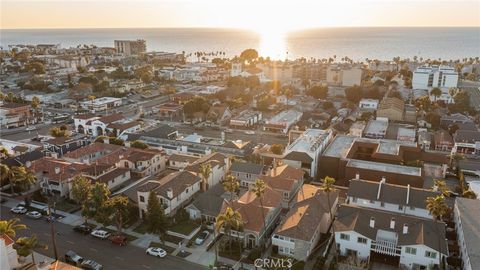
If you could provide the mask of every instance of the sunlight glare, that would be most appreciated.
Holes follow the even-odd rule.
[[[269,29],[260,32],[259,55],[265,58],[268,57],[273,60],[286,60],[287,56],[286,33],[282,31],[279,31],[275,29]]]

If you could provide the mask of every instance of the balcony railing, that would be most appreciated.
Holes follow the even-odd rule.
[[[376,241],[372,241],[372,244],[371,249],[376,252],[379,253],[393,256],[397,256],[401,255],[401,248],[397,246],[396,242],[391,240],[378,238],[377,239]]]

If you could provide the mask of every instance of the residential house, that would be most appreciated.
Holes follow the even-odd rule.
[[[108,126],[113,123],[125,123],[125,117],[120,113],[116,114],[113,114],[99,117],[91,114],[76,115],[74,119],[75,130],[79,133],[85,134],[89,134],[95,137],[103,135],[107,135],[107,133],[111,131]]]
[[[18,256],[17,252],[13,247],[14,243],[15,243],[13,239],[4,233],[3,235],[0,235],[0,269],[15,269],[20,266],[19,262],[18,261]]]
[[[74,136],[68,137],[61,137],[53,138],[43,142],[44,149],[47,155],[58,158],[63,156],[65,154],[76,150],[89,144],[90,140],[83,134],[75,134]]]
[[[173,121],[179,121],[183,119],[183,105],[177,103],[171,102],[167,103],[165,103],[158,106],[158,116],[163,119]]]
[[[262,119],[262,113],[260,112],[252,111],[248,110],[244,110],[237,115],[232,117],[230,120],[229,125],[234,127],[241,128],[247,128],[255,125],[259,123]]]
[[[228,157],[218,152],[215,152],[204,156],[198,159],[191,164],[186,167],[185,170],[190,172],[202,178],[201,171],[202,166],[210,165],[211,169],[211,173],[207,180],[202,186],[202,190],[205,191],[209,189],[209,187],[215,186],[215,185],[220,183],[225,177],[229,170],[230,166],[230,162]]]
[[[200,189],[201,178],[193,173],[186,171],[180,171],[169,174],[161,179],[150,180],[137,188],[139,214],[140,218],[145,218],[146,212],[147,212],[148,198],[151,191],[158,197],[160,202],[163,206],[166,215],[174,215],[178,209],[189,203],[193,195],[197,193]]]
[[[382,256],[389,256],[389,261],[393,263],[398,263],[404,269],[426,269],[433,266],[439,267],[441,261],[448,256],[448,249],[446,240],[445,223],[413,216],[393,213],[371,208],[365,208],[353,205],[341,205],[337,211],[337,217],[334,223],[335,233],[335,241],[339,254],[343,256],[352,256],[368,262],[375,261],[375,258]]]
[[[31,107],[30,104],[16,103],[6,103],[0,102],[0,126],[3,128],[14,128],[27,125],[34,122],[31,111]]]
[[[179,170],[185,169],[186,167],[194,162],[200,158],[199,156],[190,155],[184,154],[180,154],[174,153],[168,157],[168,167],[172,169]]]
[[[300,169],[287,165],[282,165],[271,169],[267,175],[263,175],[259,176],[266,184],[276,191],[282,194],[282,207],[288,209],[291,205],[294,198],[304,182],[304,171]]]
[[[228,107],[226,106],[212,106],[208,112],[206,117],[208,122],[219,125],[224,125],[228,123],[232,117],[232,113]]]
[[[317,245],[322,236],[328,233],[338,202],[338,191],[334,191],[328,194],[316,186],[305,183],[297,194],[293,205],[276,229],[271,239],[274,251],[276,249],[280,255],[288,256],[300,261],[306,261]]]
[[[478,200],[457,197],[455,202],[454,213],[454,219],[460,253],[462,261],[461,269],[470,270],[478,269],[480,265],[480,235],[478,232],[480,217],[480,204]]]
[[[435,131],[433,135],[434,143],[434,149],[438,151],[451,151],[454,145],[454,142],[452,137],[448,131],[441,129],[442,130]]]
[[[386,118],[391,121],[403,121],[404,119],[404,110],[405,106],[404,102],[400,99],[393,97],[389,98],[384,98],[380,103],[377,109],[377,117]]]
[[[80,106],[84,109],[88,110],[93,113],[99,112],[102,111],[106,111],[122,105],[122,99],[120,98],[108,97],[100,97],[102,98],[97,98],[93,100],[86,101],[80,102]]]
[[[453,137],[455,144],[452,150],[452,152],[467,154],[478,155],[480,154],[480,132],[477,130],[465,130],[459,129],[461,130],[457,130]]]
[[[264,130],[283,133],[285,134],[289,132],[287,131],[300,120],[303,114],[304,113],[294,110],[287,110],[279,113],[274,116],[265,122]]]
[[[200,193],[194,200],[194,201],[185,208],[189,215],[190,219],[194,220],[201,219],[209,223],[214,223],[217,217],[221,212],[223,204],[226,202],[226,198],[224,196],[225,192],[223,187],[221,184],[217,184],[205,192]]]
[[[230,172],[232,176],[236,177],[239,181],[241,187],[245,187],[247,188],[253,185],[258,178],[263,174],[264,169],[264,165],[260,164],[253,163],[247,162],[234,161],[230,168]]]

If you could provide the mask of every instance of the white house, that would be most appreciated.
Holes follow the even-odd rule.
[[[206,185],[202,187],[203,191],[207,190],[211,187],[221,182],[225,177],[229,170],[230,166],[230,162],[227,156],[217,152],[215,152],[204,156],[198,159],[191,164],[186,167],[185,170],[195,174],[196,176],[202,177],[201,170],[202,166],[210,165],[211,171],[210,175],[206,181]]]
[[[337,207],[338,199],[338,191],[327,194],[318,187],[305,183],[297,194],[293,206],[288,212],[285,217],[278,226],[272,236],[272,245],[277,249],[279,254],[292,257],[298,260],[306,261],[316,246],[322,235],[328,233],[332,221],[330,217],[330,211],[334,216]],[[330,196],[330,206],[327,202],[327,196]]]
[[[426,89],[428,90],[434,87],[445,88],[450,88],[458,86],[458,82],[459,76],[453,67],[445,66],[432,65],[430,66],[423,66],[419,67],[413,72],[412,85],[412,89]]]
[[[458,238],[458,244],[460,251],[460,256],[463,264],[461,269],[470,270],[478,269],[480,265],[480,236],[477,229],[480,228],[480,204],[478,200],[457,197],[454,209],[454,218],[455,226]]]
[[[306,171],[310,177],[316,177],[318,170],[318,161],[322,152],[327,146],[333,135],[331,130],[307,129],[305,132],[289,145],[285,148],[283,162],[296,168],[300,168]]]
[[[117,107],[122,105],[122,99],[120,98],[108,97],[100,97],[102,98],[97,98],[93,100],[80,102],[80,106],[85,109],[90,111],[93,113],[101,111],[104,111],[112,108]]]
[[[184,206],[189,203],[192,196],[200,190],[200,186],[201,178],[190,172],[184,171],[178,171],[170,174],[160,179],[151,180],[138,187],[137,191],[139,214],[141,218],[144,218],[147,211],[148,199],[150,192],[154,192],[163,206],[166,215],[173,215],[179,208]]]
[[[5,235],[0,235],[0,269],[16,269],[16,267],[20,266],[18,260],[18,256],[17,251],[13,248],[14,240],[9,237],[8,235],[4,234]]]
[[[441,194],[438,192],[427,189],[423,189],[406,186],[396,185],[387,183],[383,180],[379,182],[356,179],[352,179],[350,182],[347,198],[347,203],[353,205],[401,214],[410,215],[423,218],[432,219],[433,217],[426,208],[426,199],[429,197],[434,197]],[[446,203],[450,204],[450,200]]]
[[[359,108],[363,109],[376,110],[378,106],[379,102],[378,100],[374,99],[367,99],[363,98],[365,99],[361,99],[359,103]]]
[[[352,256],[367,261],[376,254],[391,256],[393,261],[398,260],[399,266],[405,269],[415,269],[422,268],[426,269],[432,266],[439,266],[442,259],[448,256],[448,250],[445,229],[445,223],[432,220],[433,219],[426,219],[368,208],[361,207],[350,205],[341,205],[337,212],[337,218],[334,223],[335,231],[335,239],[337,246],[337,251],[343,256]]]

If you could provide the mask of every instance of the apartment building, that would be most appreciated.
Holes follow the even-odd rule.
[[[438,65],[433,65],[429,66],[423,66],[419,67],[413,72],[412,85],[412,89],[430,89],[434,87],[445,88],[458,87],[458,82],[459,76],[453,67]]]
[[[115,40],[114,42],[114,46],[116,50],[116,52],[124,55],[125,56],[139,55],[140,54],[146,52],[146,41],[141,39],[137,39],[139,40]]]
[[[480,204],[478,200],[474,199],[460,198],[460,197],[456,199],[454,210],[454,217],[455,227],[458,238],[458,244],[460,251],[460,256],[462,260],[462,270],[472,270],[477,269],[480,265],[480,236],[477,229],[480,228]]]

